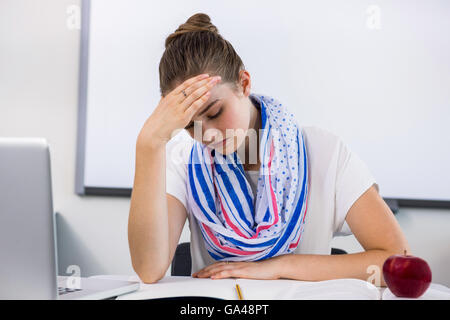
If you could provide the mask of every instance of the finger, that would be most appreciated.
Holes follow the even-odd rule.
[[[212,267],[207,270],[205,270],[197,275],[197,277],[202,278],[206,278],[211,276],[212,275],[222,271],[227,270],[233,269],[239,267],[237,264],[233,263],[228,263],[230,264],[220,264],[216,266]]]
[[[190,119],[187,121],[191,121],[196,115],[200,113],[208,106],[207,102],[210,97],[211,93],[211,92],[206,90],[210,90],[211,87],[204,89],[199,89],[198,94],[194,93],[185,100],[180,108],[184,108],[185,112],[185,118]],[[204,94],[201,96],[196,100],[192,102],[191,101],[197,96],[202,95],[200,94]],[[218,83],[213,83],[212,86],[216,85]]]
[[[217,273],[211,275],[212,280],[213,279],[226,278],[232,277],[237,278],[242,278],[257,279],[259,278],[255,277],[255,273],[257,273],[256,269],[252,268],[252,264],[245,263],[243,264],[236,264],[234,268],[227,269],[218,271]]]
[[[239,278],[244,278],[246,277],[244,273],[242,272],[242,268],[238,267],[239,268],[236,268],[221,270],[211,275],[211,279],[215,279],[232,278],[230,277]]]
[[[216,79],[219,76],[214,76],[216,77],[211,77],[201,78],[188,86],[184,89],[183,89],[186,94],[187,97],[184,96],[180,90],[180,92],[177,97],[178,97],[179,101],[177,102],[181,103],[194,92],[198,89],[202,87],[207,86],[211,81]]]
[[[222,264],[222,262],[218,262],[220,263],[215,263],[202,269],[195,273],[194,274],[193,276],[198,277],[206,277],[207,274],[213,269],[217,267],[217,266]]]
[[[187,97],[180,101],[183,110],[187,110],[193,103],[201,98],[207,93],[209,93],[211,89],[221,81],[221,79],[217,77],[212,77],[214,78],[209,78],[208,77],[207,82],[203,83],[197,87],[193,86],[193,87],[188,89],[187,93],[186,91]],[[189,91],[189,90],[193,90],[194,91]]]
[[[218,264],[219,263],[215,263],[213,264],[208,266],[192,274],[194,276],[206,271],[207,270],[208,270],[213,266]]]
[[[204,79],[206,79],[210,76],[207,74],[200,74],[200,75],[190,78],[185,81],[178,86],[173,90],[171,91],[169,95],[177,96],[178,95],[184,90],[191,86],[193,84]]]
[[[188,117],[189,121],[194,118],[195,114],[199,113],[202,108],[206,106],[206,102],[207,102],[210,96],[210,92],[205,92],[205,94],[195,101],[187,108],[186,108],[184,112],[187,119]]]
[[[213,264],[212,264],[202,269],[195,273],[193,274],[196,275],[203,274],[210,271],[212,269],[216,267],[227,263],[225,262],[218,262]]]

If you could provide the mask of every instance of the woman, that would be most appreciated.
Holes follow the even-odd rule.
[[[218,278],[235,277],[261,279],[285,278],[311,281],[344,278],[369,279],[376,265],[380,279],[375,283],[386,286],[380,271],[387,256],[409,250],[408,243],[391,211],[379,194],[379,188],[367,167],[336,135],[316,127],[299,127],[289,108],[270,96],[250,93],[252,79],[229,42],[222,38],[206,14],[195,14],[166,39],[166,49],[159,64],[161,100],[140,131],[136,145],[136,167],[128,227],[130,251],[134,270],[144,282],[151,283],[161,279],[170,265],[185,222],[188,217],[191,237],[192,276]],[[351,231],[366,251],[360,253],[330,256],[330,242],[334,235]],[[190,135],[175,135],[182,128]]]

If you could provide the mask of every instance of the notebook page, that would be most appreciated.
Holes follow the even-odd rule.
[[[141,283],[140,290],[117,298],[119,300],[133,300],[150,299],[168,297],[181,297],[186,296],[209,297],[230,300],[234,300],[238,299],[236,291],[236,283],[239,283],[234,279],[221,279],[213,280],[209,278],[193,278],[189,276],[185,277],[180,276],[166,277],[155,283],[149,284]]]
[[[198,296],[203,296],[231,300],[237,300],[236,284],[239,284],[244,299],[269,300],[313,299],[338,300],[352,299],[377,300],[381,298],[378,288],[372,284],[362,280],[354,279],[342,279],[313,282],[283,279],[279,280],[228,279],[218,279],[214,280],[209,278],[175,277],[166,277],[156,283],[150,284],[141,283],[141,288],[139,291],[118,297],[117,299],[148,299],[165,297]]]

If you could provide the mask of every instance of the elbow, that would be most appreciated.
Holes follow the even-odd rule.
[[[138,274],[139,277],[143,283],[148,284],[152,284],[157,282],[163,278],[164,277],[164,273],[163,275],[153,274]]]
[[[405,255],[403,254],[412,255],[411,250],[407,242],[403,242],[401,243],[400,243],[395,246],[390,247],[385,249],[385,250],[389,255],[389,256],[397,254],[400,255]]]
[[[155,283],[162,279],[165,275],[167,268],[156,268],[153,266],[152,268],[147,265],[142,265],[136,266],[138,265],[133,264],[133,268],[134,270],[141,280],[143,282],[146,284],[150,284]]]
[[[138,275],[142,282],[143,282],[146,284],[150,284],[155,283],[162,279],[165,275],[165,272],[148,270],[137,270],[135,269],[136,274]]]
[[[398,254],[399,255],[404,255],[406,251],[407,255],[411,255],[411,249],[408,242],[406,238],[403,234],[400,234],[389,241],[382,246],[378,246],[377,249],[380,249],[386,252],[389,256]]]

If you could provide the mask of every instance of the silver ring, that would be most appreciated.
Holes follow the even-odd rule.
[[[187,97],[187,95],[184,90],[183,88],[182,92],[185,97]]]

